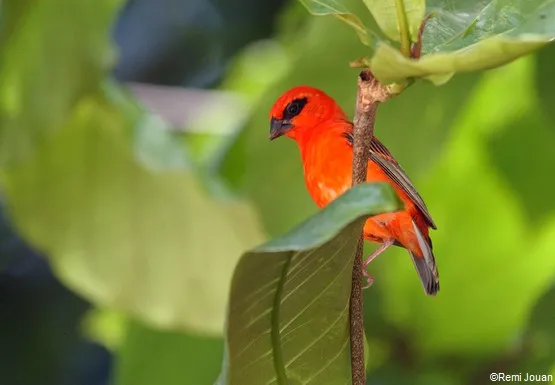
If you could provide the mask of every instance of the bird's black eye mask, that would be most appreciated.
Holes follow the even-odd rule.
[[[281,119],[271,118],[270,131],[270,135],[269,139],[272,140],[277,138],[283,135],[288,131],[294,127],[292,120],[295,116],[299,115],[309,100],[305,97],[306,98],[301,98],[295,99],[286,106],[283,111],[282,117]]]
[[[290,120],[294,118],[295,116],[299,115],[309,100],[305,97],[306,98],[301,98],[295,99],[286,106],[283,112],[282,117],[283,120]]]

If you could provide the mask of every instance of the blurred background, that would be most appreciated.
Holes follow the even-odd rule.
[[[306,84],[325,89],[352,115],[357,71],[347,64],[365,53],[350,29],[332,18],[313,18],[294,0],[143,0],[84,2],[19,0],[1,2],[0,82],[2,183],[0,221],[0,385],[212,384],[220,372],[223,343],[221,321],[231,269],[243,250],[285,232],[317,210],[304,188],[301,165],[295,144],[285,139],[268,144],[268,112],[276,97],[292,86]],[[555,374],[555,150],[555,45],[491,72],[458,75],[442,88],[421,81],[379,109],[375,134],[387,145],[417,185],[439,227],[432,235],[443,288],[437,299],[424,296],[411,263],[403,250],[391,250],[370,266],[377,283],[365,293],[365,325],[371,351],[368,384],[486,384],[490,372]],[[181,148],[200,185],[185,198],[202,202],[213,196],[232,208],[232,218],[247,218],[250,224],[230,238],[220,238],[218,253],[200,253],[193,247],[177,250],[175,259],[164,259],[165,246],[154,247],[138,270],[163,265],[156,279],[141,270],[131,302],[95,287],[102,275],[88,273],[78,255],[81,249],[60,243],[61,234],[75,234],[62,212],[68,210],[81,220],[91,215],[78,204],[59,201],[50,208],[43,208],[55,199],[28,183],[29,174],[17,164],[33,146],[49,145],[46,137],[32,129],[45,127],[66,132],[86,121],[89,126],[130,127],[134,148],[146,158],[161,153],[166,166],[181,163],[171,145]],[[118,260],[121,249],[111,254],[97,247],[94,269],[111,273],[108,288],[115,288],[132,267]],[[52,162],[42,176],[56,186],[64,186],[64,173],[82,173],[81,169],[62,166],[80,149],[68,135],[67,147],[57,148],[60,163]],[[170,241],[183,235],[193,244],[198,233],[160,220],[161,238]],[[183,219],[209,231],[220,210],[191,211]],[[188,298],[181,317],[161,311],[149,295],[159,288],[170,309],[181,298]],[[188,297],[199,292],[219,306],[208,310]],[[52,230],[52,234],[39,231],[34,214],[41,211]],[[127,214],[140,216],[142,201],[130,204]],[[214,278],[206,277],[206,257],[217,271]],[[112,229],[111,217],[95,217],[108,229]],[[171,206],[173,196],[165,195],[157,200]],[[20,209],[30,196],[36,197],[29,209]],[[115,155],[106,153],[106,164],[115,164]],[[154,222],[163,216],[145,209]],[[112,38],[115,50],[103,46]],[[8,134],[16,127],[21,134]]]

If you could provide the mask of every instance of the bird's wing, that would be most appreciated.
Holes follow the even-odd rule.
[[[394,181],[396,185],[404,191],[424,217],[427,223],[431,228],[436,229],[436,226],[422,198],[402,168],[394,158],[387,148],[375,137],[371,141],[369,159],[379,165],[386,175]],[[345,136],[352,146],[354,139],[350,133]]]

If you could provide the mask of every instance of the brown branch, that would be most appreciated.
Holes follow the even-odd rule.
[[[354,122],[353,165],[352,186],[365,182],[367,177],[368,156],[369,148],[373,136],[375,116],[378,104],[387,100],[390,96],[386,87],[382,85],[377,81],[369,70],[363,70],[359,75],[357,87],[357,98]],[[350,325],[352,385],[366,385],[366,374],[364,364],[364,335],[363,312],[362,281],[362,267],[363,239],[362,234],[359,241],[352,274],[352,284],[350,300]]]

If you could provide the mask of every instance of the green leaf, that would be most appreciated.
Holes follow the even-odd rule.
[[[406,58],[398,50],[383,42],[379,43],[371,60],[371,66],[375,75],[384,83],[402,82],[408,78],[425,78],[438,85],[445,83],[454,73],[483,70],[500,66],[540,48],[555,38],[555,0],[542,1],[536,0],[514,2],[509,0],[491,1],[473,1],[459,2],[456,9],[453,2],[445,0],[432,0],[427,3],[427,11],[434,14],[427,24],[423,38],[423,50],[426,55],[417,61]]]
[[[358,16],[347,10],[347,9],[340,1],[342,0],[299,0],[307,9],[312,14],[318,16],[332,15],[346,23],[355,29],[361,42],[369,47],[373,44],[374,36],[372,36],[370,32],[365,26]]]
[[[31,155],[36,144],[61,126],[69,113],[82,94],[95,91],[105,72],[113,63],[115,56],[109,42],[109,33],[115,14],[124,0],[86,0],[82,1],[64,0],[39,1],[34,0],[5,0],[2,4],[2,12],[0,64],[0,146],[0,163],[16,162]]]
[[[224,366],[229,384],[317,384],[321,385],[349,383],[351,377],[348,318],[348,309],[353,261],[362,225],[366,216],[394,210],[399,207],[396,196],[388,184],[365,184],[351,189],[318,213],[288,233],[247,253],[241,258],[233,277],[230,298],[227,334],[228,366]]]
[[[408,26],[407,34],[410,34],[410,39],[415,43],[418,39],[418,31],[425,14],[426,4],[425,0],[363,0],[381,29],[389,38],[395,41],[401,42],[403,38],[402,36],[401,23],[407,22]]]
[[[468,0],[464,1],[440,0],[428,0],[427,5],[427,12],[434,15],[426,24],[425,37],[423,41],[423,48],[426,53],[445,52],[452,52],[468,46],[480,40],[498,35],[504,35],[510,38],[516,38],[526,35],[536,35],[546,38],[553,37],[555,29],[552,23],[554,16],[554,0],[533,0],[525,1],[503,0]]]
[[[385,84],[404,81],[409,78],[425,78],[437,85],[441,85],[447,82],[456,72],[467,72],[488,69],[500,66],[540,48],[552,39],[531,35],[520,38],[511,38],[504,36],[493,37],[457,51],[446,53],[440,53],[427,55],[416,61],[407,58],[394,48],[384,43],[378,44],[375,55],[371,60],[371,67],[376,77]]]
[[[115,308],[159,327],[195,330],[216,335],[222,332],[228,288],[233,269],[241,253],[263,239],[253,211],[245,204],[227,202],[217,203],[209,199],[182,158],[163,136],[169,134],[138,111],[134,117],[120,105],[115,105],[97,96],[82,101],[66,124],[39,145],[30,159],[3,170],[0,176],[12,217],[20,232],[34,245],[47,254],[57,275],[73,290],[104,307]],[[161,160],[160,153],[166,153],[166,158]]]

